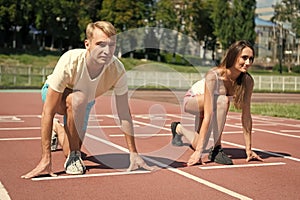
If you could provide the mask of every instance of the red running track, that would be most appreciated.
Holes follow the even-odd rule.
[[[159,165],[162,169],[151,173],[143,170],[127,173],[125,169],[129,166],[126,144],[120,130],[111,105],[112,100],[110,95],[106,95],[97,99],[95,109],[92,111],[83,150],[86,154],[84,161],[87,167],[86,175],[75,176],[65,175],[63,166],[65,159],[61,150],[52,153],[53,167],[54,172],[58,174],[57,178],[43,176],[28,180],[21,179],[20,176],[35,167],[41,157],[40,130],[40,116],[42,105],[39,92],[0,92],[0,123],[0,199],[11,199],[16,200],[33,199],[129,199],[153,199],[157,200],[164,199],[269,199],[300,199],[299,187],[300,183],[300,125],[299,120],[295,120],[260,116],[253,116],[253,149],[264,158],[264,162],[254,161],[247,163],[245,161],[244,142],[241,130],[240,114],[236,113],[229,114],[223,136],[223,147],[225,152],[233,158],[234,166],[225,166],[209,162],[205,154],[204,159],[206,165],[185,167],[185,164],[192,152],[188,146],[174,147],[170,145],[171,136],[170,127],[170,122],[180,120],[187,127],[193,128],[193,116],[182,113],[179,105],[167,103],[133,99],[130,100],[135,129],[137,146],[141,154],[149,165]]]

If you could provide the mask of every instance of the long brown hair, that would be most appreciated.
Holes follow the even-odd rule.
[[[241,40],[232,44],[228,49],[222,61],[218,67],[220,68],[224,68],[225,69],[230,68],[234,65],[237,60],[238,57],[241,53],[244,48],[248,47],[252,50],[253,54],[253,58],[255,56],[255,52],[253,47],[251,43],[245,40]],[[246,87],[246,79],[250,78],[253,82],[253,79],[251,75],[247,72],[245,73],[241,73],[234,83],[234,94],[233,98],[234,100],[234,105],[237,109],[241,109],[244,99]]]

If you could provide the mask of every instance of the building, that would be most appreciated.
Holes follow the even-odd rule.
[[[271,22],[271,19],[274,15],[274,10],[273,5],[282,1],[278,0],[257,0],[257,5],[255,23],[256,25],[255,30],[257,34],[256,43],[256,49],[257,55],[256,64],[258,64],[265,67],[272,66],[280,62],[287,66],[289,68],[295,65],[299,65],[299,56],[300,52],[297,46],[296,34],[291,31],[291,24],[287,23],[278,22],[278,23]]]

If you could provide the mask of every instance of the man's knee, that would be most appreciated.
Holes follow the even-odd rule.
[[[68,95],[66,99],[66,104],[67,110],[73,109],[72,110],[72,111],[76,111],[78,110],[85,109],[86,106],[88,102],[87,103],[87,98],[85,94],[79,91],[77,91]]]

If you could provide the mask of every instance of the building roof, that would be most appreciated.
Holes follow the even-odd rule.
[[[270,21],[264,20],[258,17],[255,17],[255,25],[257,26],[261,26],[272,27],[276,25],[276,24]]]

